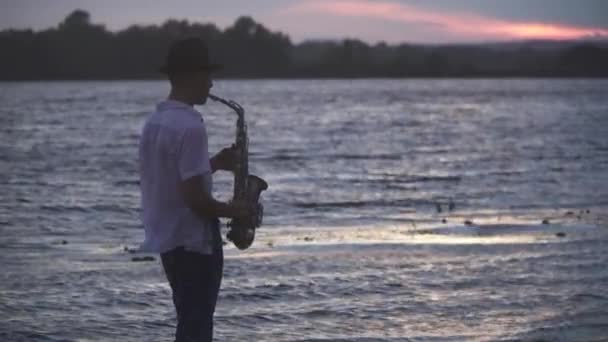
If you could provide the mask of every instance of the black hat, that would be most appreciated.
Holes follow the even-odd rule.
[[[159,71],[166,74],[174,72],[184,72],[202,70],[216,71],[221,69],[224,67],[219,64],[211,63],[209,59],[208,47],[202,39],[198,38],[186,38],[174,42],[169,49],[166,59],[165,65],[160,67]]]

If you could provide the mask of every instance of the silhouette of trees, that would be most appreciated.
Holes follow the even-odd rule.
[[[557,66],[562,74],[569,76],[571,75],[592,77],[597,74],[608,75],[608,49],[604,49],[588,44],[582,44],[567,49],[560,55]]]
[[[220,35],[216,41],[216,47],[219,53],[219,58],[226,67],[225,73],[232,76],[251,77],[276,77],[286,72],[289,65],[290,52],[292,45],[288,37],[280,33],[275,33],[271,32],[261,24],[257,23],[250,17],[242,17],[236,20],[234,25],[228,28]]]
[[[197,36],[207,40],[213,58],[227,67],[218,77],[299,77],[492,77],[534,76],[551,77],[608,77],[608,44],[599,42],[590,43],[564,42],[525,42],[477,45],[454,45],[432,46],[404,44],[390,46],[385,43],[369,45],[359,40],[351,39],[340,41],[307,41],[294,46],[287,35],[272,31],[248,16],[239,17],[233,25],[223,30],[210,23],[192,23],[185,20],[170,19],[159,25],[134,25],[117,32],[109,31],[102,25],[92,23],[90,13],[76,9],[54,28],[35,32],[31,30],[0,30],[0,80],[52,79],[123,79],[160,78],[157,68],[161,65],[171,41],[188,36]]]

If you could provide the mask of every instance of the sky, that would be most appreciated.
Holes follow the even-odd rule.
[[[171,0],[0,0],[0,29],[17,28],[31,28],[38,30],[56,26],[74,9],[82,9],[90,12],[93,23],[105,25],[109,30],[120,30],[134,24],[160,24],[170,18],[206,23],[213,23],[223,29],[232,24],[239,16],[248,15],[271,30],[288,34],[294,43],[312,39],[340,39],[349,38],[360,39],[372,44],[382,41],[389,43],[411,42],[436,44],[503,41],[527,39],[564,39],[608,38],[608,0]]]

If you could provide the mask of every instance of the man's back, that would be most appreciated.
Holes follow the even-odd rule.
[[[142,212],[142,218],[145,229],[145,239],[142,247],[142,251],[162,253],[179,246],[183,246],[187,249],[207,254],[211,252],[211,233],[208,226],[214,221],[210,219],[206,220],[195,214],[188,206],[179,190],[180,182],[195,175],[204,174],[206,192],[211,193],[211,168],[209,160],[207,136],[205,126],[199,113],[190,106],[177,101],[168,100],[162,102],[157,106],[157,110],[148,117],[142,131],[139,148],[139,164]]]

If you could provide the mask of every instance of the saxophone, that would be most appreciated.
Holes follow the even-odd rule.
[[[236,123],[236,141],[234,145],[237,155],[237,161],[234,171],[234,177],[233,200],[239,200],[257,204],[257,216],[234,218],[229,221],[228,225],[230,229],[227,235],[228,240],[232,241],[238,249],[243,250],[250,247],[255,237],[255,229],[262,225],[263,213],[263,205],[258,202],[262,191],[268,189],[268,184],[262,178],[248,173],[248,144],[247,127],[244,116],[245,112],[243,108],[237,103],[231,100],[226,100],[209,93],[209,98],[213,100],[221,103],[229,107],[235,111],[238,117]]]

